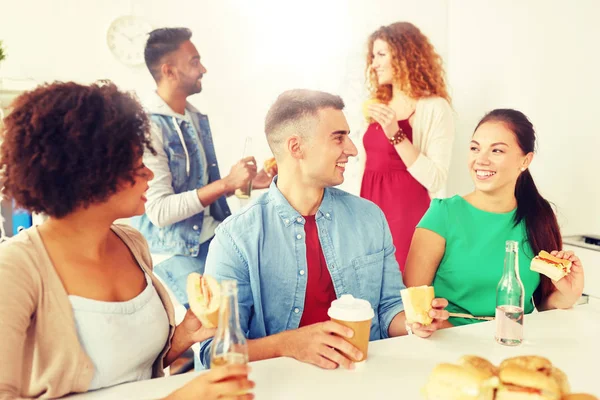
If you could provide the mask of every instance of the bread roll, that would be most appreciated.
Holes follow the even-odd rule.
[[[401,290],[401,295],[406,317],[406,323],[419,323],[423,325],[430,325],[434,319],[429,316],[429,312],[432,308],[432,302],[435,297],[434,288],[431,286],[420,286],[418,287],[412,287]]]
[[[196,317],[201,321],[203,326],[209,328],[214,328],[218,325],[219,309],[221,297],[220,294],[220,285],[215,279],[207,275],[201,275],[197,273],[190,273],[187,279],[187,288],[188,300],[190,308]]]

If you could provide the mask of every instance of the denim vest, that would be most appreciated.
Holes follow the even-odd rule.
[[[179,129],[175,126],[174,117],[160,114],[150,114],[150,119],[162,130],[163,146],[168,158],[168,162],[173,181],[173,191],[177,194],[200,188],[221,178],[216,157],[210,126],[207,116],[189,109],[195,127],[199,128],[200,144],[197,136],[190,134],[190,130]],[[155,226],[149,219],[146,214],[132,219],[132,225],[142,233],[148,242],[152,253],[190,256],[194,257],[198,255],[200,244],[199,240],[204,217],[204,211],[184,220],[162,228]],[[225,196],[220,196],[210,207],[210,214],[215,220],[222,221],[231,214]],[[204,165],[199,145],[203,146],[208,166]],[[203,171],[208,168],[208,182],[203,182]],[[187,151],[187,155],[179,135],[178,131],[182,133]]]

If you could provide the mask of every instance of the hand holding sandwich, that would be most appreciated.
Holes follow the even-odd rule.
[[[448,326],[447,321],[449,317],[449,313],[445,309],[448,305],[448,300],[441,298],[435,298],[434,288],[431,286],[418,286],[401,290],[402,301],[404,305],[405,311],[397,315],[392,322],[392,326],[390,326],[390,336],[398,336],[392,333],[393,325],[403,323],[407,332],[411,333],[423,338],[429,337],[437,330]],[[397,318],[399,322],[396,322]]]
[[[182,322],[176,326],[171,343],[171,347],[165,359],[165,366],[169,365],[185,351],[197,342],[201,342],[215,335],[216,328],[209,328],[204,326],[191,310],[188,310]]]
[[[550,254],[555,257],[561,259],[571,261],[570,273],[569,273],[557,281],[553,280],[552,281],[557,290],[557,291],[550,296],[548,300],[548,304],[549,308],[569,308],[573,306],[582,295],[584,286],[584,271],[580,259],[571,251],[552,251]]]
[[[431,303],[431,308],[427,314],[432,320],[429,324],[426,325],[418,322],[411,323],[407,322],[406,324],[407,332],[409,327],[413,334],[422,338],[428,338],[436,331],[448,327],[447,322],[449,315],[448,311],[444,309],[448,306],[448,301],[443,298],[435,298]]]

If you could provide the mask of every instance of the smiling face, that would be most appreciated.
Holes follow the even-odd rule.
[[[509,192],[514,193],[517,180],[523,169],[527,169],[533,158],[533,153],[525,154],[519,145],[515,135],[504,122],[490,121],[480,125],[473,135],[470,147],[468,166],[474,183],[477,190],[491,194]]]
[[[133,185],[129,180],[124,180],[120,185],[118,191],[109,198],[106,203],[107,209],[114,213],[116,218],[129,218],[135,216],[144,214],[145,210],[145,204],[147,200],[146,195],[148,188],[148,182],[152,180],[154,175],[150,169],[144,165],[141,158],[137,162],[133,177],[134,179]]]
[[[349,137],[349,126],[342,111],[332,108],[325,108],[318,111],[318,118],[316,122],[314,132],[307,139],[304,145],[301,167],[305,180],[313,183],[322,188],[340,185],[344,180],[344,173],[349,157],[356,156],[357,148]]]
[[[393,84],[394,76],[394,71],[392,63],[392,55],[388,43],[381,39],[376,39],[373,43],[373,57],[371,66],[377,77],[378,84],[381,85]]]

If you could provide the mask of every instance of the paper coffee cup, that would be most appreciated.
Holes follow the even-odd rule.
[[[369,302],[365,300],[355,298],[349,294],[345,294],[338,299],[333,301],[328,311],[328,316],[335,322],[345,326],[353,330],[355,334],[350,338],[344,336],[344,339],[360,350],[364,356],[360,359],[355,359],[351,357],[352,361],[359,362],[366,360],[367,356],[371,325],[371,321],[374,316],[374,312]]]

